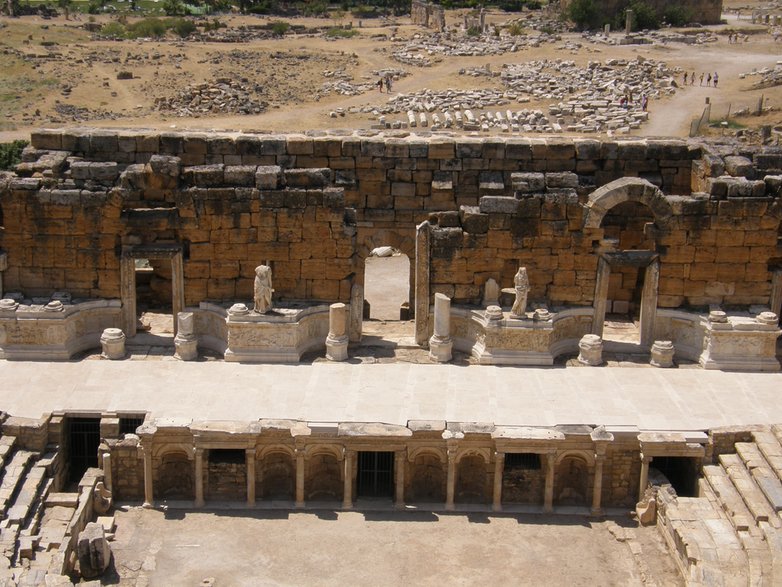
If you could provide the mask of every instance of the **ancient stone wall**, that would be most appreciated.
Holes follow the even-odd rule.
[[[720,24],[723,2],[722,0],[690,0],[683,5],[690,13],[690,18],[692,22],[696,22],[702,24]],[[601,14],[604,14],[609,19],[628,4],[627,0],[603,0],[601,3]],[[683,4],[675,0],[644,0],[646,4],[655,9],[659,15],[663,15],[668,8],[678,7]],[[561,0],[561,6],[563,11],[567,9],[572,0]]]
[[[31,296],[49,296],[56,291],[68,291],[75,297],[120,298],[121,255],[146,247],[177,246],[183,250],[185,304],[251,299],[255,265],[272,264],[276,298],[348,302],[352,285],[363,283],[364,260],[375,246],[392,245],[415,260],[415,226],[432,218],[431,293],[444,292],[458,303],[476,303],[489,276],[507,288],[520,264],[528,266],[532,297],[552,304],[591,305],[594,295],[596,267],[602,239],[618,237],[620,249],[652,244],[661,261],[659,303],[663,308],[718,303],[741,305],[769,303],[770,269],[778,258],[779,195],[782,154],[760,151],[739,158],[692,142],[651,140],[539,139],[407,136],[297,136],[159,134],[130,131],[58,130],[35,133],[16,175],[0,179],[0,203],[4,220],[0,241],[9,266],[3,273],[4,290]],[[590,198],[599,189],[620,178],[638,178],[659,189],[660,198],[641,201],[652,222],[623,225],[638,209],[608,213],[602,222],[594,222]],[[611,291],[618,301],[626,301],[633,276],[616,271]],[[153,260],[157,292],[169,292],[170,268]],[[635,186],[624,186],[609,198],[621,193],[633,201]],[[642,229],[644,239],[626,239]]]

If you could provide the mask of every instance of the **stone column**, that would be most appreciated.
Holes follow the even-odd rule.
[[[493,489],[493,503],[492,507],[493,511],[502,511],[502,491],[505,453],[501,452],[495,452],[495,463]]]
[[[175,317],[184,310],[185,306],[184,283],[183,256],[181,249],[171,258],[172,286],[172,312]],[[174,323],[174,334],[178,334],[178,325],[176,321]]]
[[[195,507],[199,508],[205,506],[204,494],[203,471],[203,462],[204,448],[195,448]]]
[[[360,342],[362,337],[363,315],[364,289],[360,284],[354,284],[351,289],[348,335],[350,342]]]
[[[772,288],[770,300],[770,310],[778,316],[782,315],[782,270],[777,270],[772,273]]]
[[[545,454],[546,458],[546,472],[544,496],[544,511],[548,513],[553,511],[554,481],[556,454],[554,453]]]
[[[602,486],[603,478],[603,464],[605,459],[605,455],[595,455],[595,469],[593,485],[593,495],[591,513],[593,515],[600,515],[602,511],[601,508]]]
[[[648,479],[649,467],[652,457],[645,455],[641,452],[641,466],[639,486],[639,490],[638,501],[642,500],[647,484],[648,486]]]
[[[604,258],[600,257],[598,261],[598,266],[593,306],[594,310],[592,328],[591,333],[602,337],[606,312],[609,281],[611,270],[610,265]]]
[[[445,510],[449,511],[453,511],[455,506],[454,504],[455,490],[456,465],[455,460],[455,451],[449,450],[448,455],[447,481]]]
[[[629,35],[632,31],[633,15],[633,10],[627,8],[626,13],[625,34]]]
[[[642,347],[649,348],[652,344],[654,340],[654,331],[656,319],[658,294],[659,270],[659,260],[655,259],[647,267],[645,271],[644,284],[642,292],[640,315],[640,343]]]
[[[102,350],[101,357],[106,359],[115,360],[119,360],[124,359],[126,355],[125,348],[126,337],[122,330],[118,328],[107,328],[103,330],[100,340]]]
[[[176,321],[178,325],[178,331],[174,338],[175,350],[175,357],[184,361],[190,361],[195,360],[198,356],[197,346],[198,342],[196,335],[194,333],[194,316],[192,312],[181,312],[176,315]]]
[[[579,351],[578,361],[583,364],[591,366],[598,366],[603,364],[602,354],[603,346],[602,340],[600,336],[593,334],[586,334],[581,339],[578,345]]]
[[[295,507],[298,508],[303,508],[305,504],[304,495],[305,465],[305,453],[304,448],[296,448],[296,484]]]
[[[326,340],[326,358],[332,361],[345,361],[348,357],[347,313],[347,306],[343,303],[335,303],[330,305],[329,312],[329,331]]]
[[[405,476],[406,454],[406,450],[400,450],[395,452],[394,478],[395,482],[395,507],[400,508],[404,508],[405,504],[404,492],[405,484]]]
[[[7,253],[1,251],[0,256],[0,299],[2,299],[4,290],[3,287],[3,272],[8,268],[7,259]]]
[[[108,452],[102,454],[102,468],[104,475],[104,486],[110,491],[112,491],[113,487],[112,465],[111,458],[111,454]]]
[[[143,507],[148,508],[154,507],[153,475],[152,454],[151,447],[143,447],[144,471],[144,495],[145,495]]]
[[[127,337],[131,338],[136,335],[136,291],[135,268],[135,260],[130,254],[126,253],[122,255],[120,262],[120,291],[122,307],[122,315],[123,329]]]
[[[452,355],[452,349],[453,343],[450,334],[450,299],[442,293],[435,294],[434,317],[434,333],[429,341],[430,348],[429,357],[434,361],[442,363],[451,361]]]
[[[353,462],[356,452],[351,450],[346,450],[344,458],[344,468],[343,491],[343,509],[353,509]]]
[[[427,220],[417,226],[416,237],[415,266],[415,293],[414,308],[416,341],[417,345],[426,345],[428,333],[430,294],[430,250],[431,228]]]
[[[247,505],[252,508],[255,504],[256,496],[255,469],[255,448],[245,449],[246,455],[246,483]]]

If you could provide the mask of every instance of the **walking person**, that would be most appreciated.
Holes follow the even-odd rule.
[[[691,80],[690,85],[694,85],[695,79],[695,71],[693,71],[691,75]]]
[[[384,92],[383,91],[383,80],[384,79],[380,78],[377,83],[378,88],[380,93]]]
[[[712,76],[711,73],[708,73],[707,78],[707,87],[710,87],[711,85]]]
[[[648,102],[648,98],[646,94],[644,93],[641,98],[642,110],[645,111],[647,110]]]
[[[687,84],[688,78],[688,74],[689,73],[685,72],[683,78],[683,85],[686,86]]]
[[[703,86],[704,77],[704,73],[701,73],[700,78],[700,86]]]
[[[719,77],[717,72],[715,72],[713,77],[714,83],[714,87],[716,88],[718,84]]]

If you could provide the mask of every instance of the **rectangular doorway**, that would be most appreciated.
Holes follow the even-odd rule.
[[[375,452],[363,451],[358,453],[357,490],[357,496],[374,498],[381,497],[393,498],[394,492],[394,452]]]
[[[97,454],[100,441],[100,418],[70,418],[68,438],[69,446],[69,482],[78,483],[88,468],[98,466],[98,458]]]

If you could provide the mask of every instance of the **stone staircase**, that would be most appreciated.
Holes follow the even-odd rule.
[[[2,436],[0,440],[0,585],[43,584],[34,582],[45,574],[49,563],[45,555],[36,561],[36,550],[40,539],[39,532],[46,505],[46,500],[53,484],[53,472],[57,456],[56,452],[44,454],[19,448],[13,436]]]
[[[740,542],[747,558],[748,575],[746,584],[755,586],[779,584],[782,579],[782,470],[782,426],[775,425],[770,428],[751,431],[751,441],[735,442],[735,454],[720,454],[717,463],[703,467],[704,478],[701,484],[702,494],[724,513]]]
[[[706,585],[763,587],[782,584],[782,424],[740,432],[740,441],[732,441],[726,446],[733,446],[733,450],[719,454],[714,463],[704,466],[699,484],[699,497],[678,497],[666,484],[666,479],[658,483],[652,479],[652,485],[657,485],[658,524],[676,559],[688,585]]]

